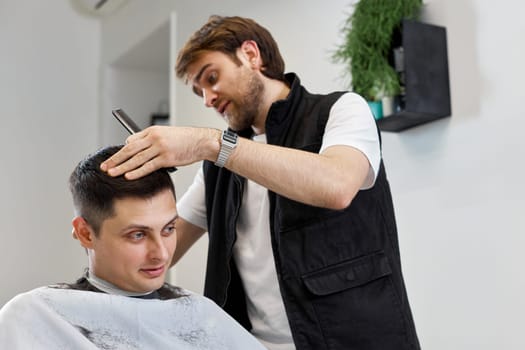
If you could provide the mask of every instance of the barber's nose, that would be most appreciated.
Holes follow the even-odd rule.
[[[213,107],[215,103],[217,98],[217,94],[210,89],[203,89],[202,92],[204,103],[206,107]]]

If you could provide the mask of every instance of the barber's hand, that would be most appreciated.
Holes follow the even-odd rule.
[[[220,145],[219,141],[221,132],[215,129],[182,127],[158,126],[152,126],[127,138],[126,144],[123,148],[101,164],[101,169],[112,176],[118,176],[124,174],[127,179],[136,179],[144,176],[158,169],[191,164],[198,161],[206,159],[214,161],[217,156]]]

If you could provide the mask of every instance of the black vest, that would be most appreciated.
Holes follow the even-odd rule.
[[[382,161],[376,182],[371,189],[359,191],[349,207],[343,210],[332,210],[299,203],[269,191],[271,240],[280,289],[297,349],[381,349],[420,349],[403,282],[393,205],[384,167]],[[251,327],[247,316],[244,291],[231,252],[236,238],[236,223],[242,199],[244,179],[226,169],[217,167],[206,161],[204,167],[209,243],[205,295],[221,305],[226,311],[247,328]],[[310,94],[303,88],[295,75],[287,74],[292,89],[288,98],[272,105],[266,123],[266,134],[268,143],[315,153],[319,152],[330,109],[342,92],[325,95]],[[239,134],[249,138],[250,130]]]

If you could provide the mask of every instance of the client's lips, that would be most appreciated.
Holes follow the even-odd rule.
[[[153,278],[161,276],[164,273],[165,269],[165,265],[162,266],[153,268],[145,268],[140,270],[149,277]]]

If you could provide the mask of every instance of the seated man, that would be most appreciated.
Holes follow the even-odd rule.
[[[0,310],[0,345],[6,349],[219,349],[264,349],[260,343],[209,299],[165,283],[165,277],[175,250],[177,213],[174,187],[168,172],[160,170],[138,180],[130,181],[121,177],[113,178],[100,171],[100,163],[121,148],[110,147],[101,150],[78,164],[70,178],[70,185],[77,216],[73,220],[73,234],[87,251],[89,266],[84,276],[75,283],[41,287],[15,297]]]

